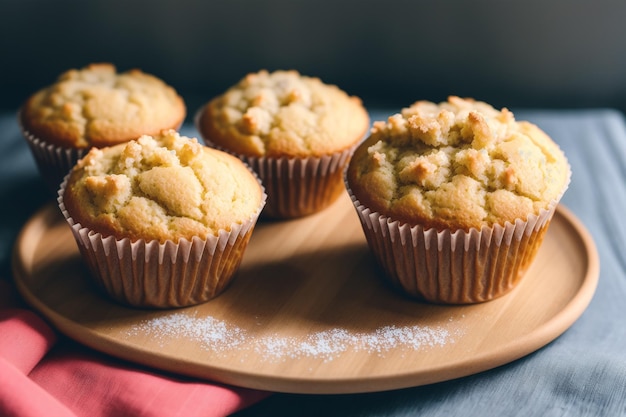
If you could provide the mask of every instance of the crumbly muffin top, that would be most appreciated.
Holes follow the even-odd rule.
[[[143,134],[158,134],[162,129],[178,128],[185,118],[186,110],[183,100],[174,89],[155,76],[145,73],[137,68],[117,74],[115,66],[109,63],[93,64],[81,69],[72,69],[60,75],[56,82],[32,95],[25,103],[21,112],[21,121],[25,129],[37,137],[47,142],[61,146],[81,148],[110,146],[118,143],[137,138]]]
[[[499,111],[487,103],[452,96],[444,103],[420,101],[383,121],[375,122],[370,135],[357,149],[350,163],[347,174],[348,184],[357,199],[368,208],[412,225],[420,224],[428,228],[466,230],[510,222],[538,213],[564,192],[569,182],[570,168],[565,156],[557,145],[537,126],[525,121],[516,121],[513,114],[505,108]]]
[[[196,139],[181,136],[172,129],[153,137],[147,135],[113,147],[93,148],[73,168],[63,195],[63,203],[73,220],[106,236],[112,235],[119,239],[124,238],[166,241],[171,240],[177,242],[181,237],[190,240],[194,235],[203,238],[217,234],[220,229],[229,230],[233,224],[246,222],[262,205],[263,191],[257,179],[240,160],[224,152],[209,148],[198,143]]]
[[[369,117],[359,98],[351,96],[336,86],[325,84],[318,78],[304,76],[294,70],[269,72],[263,70],[249,74],[223,94],[210,101],[201,111],[198,122],[198,128],[205,139],[227,150],[248,156],[295,157],[319,156],[347,149],[362,139],[369,127]]]

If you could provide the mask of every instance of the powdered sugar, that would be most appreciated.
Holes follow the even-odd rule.
[[[134,326],[126,333],[130,337],[140,334],[159,340],[159,344],[171,343],[173,339],[179,343],[181,339],[198,344],[202,349],[217,355],[224,355],[235,352],[239,354],[251,352],[267,361],[280,361],[305,357],[322,359],[324,362],[331,361],[348,352],[364,352],[381,356],[392,350],[396,352],[416,351],[439,347],[454,342],[462,333],[456,325],[451,331],[452,318],[446,325],[438,326],[406,325],[388,325],[376,328],[370,331],[355,331],[343,328],[331,328],[312,332],[298,336],[289,336],[277,333],[265,334],[261,325],[257,320],[255,329],[247,330],[228,322],[209,316],[199,317],[178,312],[146,320]]]
[[[163,342],[166,338],[187,339],[195,341],[201,345],[204,349],[217,352],[229,349],[235,348],[246,340],[245,330],[209,316],[208,317],[198,318],[181,313],[175,313],[164,316],[144,321],[133,327],[128,333],[128,335],[136,335],[140,333],[148,334],[150,337],[157,338]]]
[[[418,350],[438,346],[442,346],[453,341],[451,333],[447,329],[440,327],[406,326],[385,326],[376,329],[372,332],[354,332],[339,328],[310,333],[303,339],[281,337],[277,335],[259,338],[254,341],[256,351],[272,359],[307,357],[316,357],[329,361],[348,351],[361,351],[382,356],[390,350]]]

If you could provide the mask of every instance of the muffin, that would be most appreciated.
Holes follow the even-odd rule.
[[[78,159],[93,147],[100,148],[136,139],[143,134],[154,135],[165,129],[178,129],[186,116],[186,108],[183,100],[174,89],[156,77],[136,69],[120,73],[110,63],[101,63],[66,71],[52,84],[36,92],[25,101],[18,114],[18,120],[42,176],[52,190],[57,191],[61,181]]]
[[[360,99],[349,95],[334,85],[325,84],[318,78],[304,76],[295,70],[270,72],[262,70],[257,73],[249,74],[221,95],[209,102],[196,113],[196,126],[206,144],[234,154],[249,164],[257,173],[263,182],[269,198],[262,216],[277,218],[295,218],[319,212],[333,202],[344,191],[343,172],[355,147],[365,135],[369,127],[369,116]]]
[[[62,184],[58,198],[59,206],[70,226],[81,253],[96,282],[118,301],[131,306],[164,308],[187,306],[205,302],[219,295],[231,281],[239,266],[266,197],[258,178],[241,160],[221,151],[207,147],[170,129],[154,136],[145,135],[135,140],[109,147],[93,148],[75,165]]]
[[[506,294],[518,284],[537,252],[559,201],[569,184],[570,168],[566,157],[556,144],[537,126],[526,121],[517,121],[508,109],[497,110],[487,103],[450,96],[446,103],[420,101],[383,121],[375,122],[370,135],[356,150],[346,171],[346,185],[360,219],[369,246],[390,282],[410,296],[433,303],[460,304],[483,302]]]

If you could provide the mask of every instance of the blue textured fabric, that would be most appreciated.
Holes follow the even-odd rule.
[[[626,416],[626,221],[626,124],[622,113],[608,109],[589,110],[515,110],[516,118],[530,120],[546,131],[564,150],[572,167],[572,182],[562,201],[584,224],[594,239],[600,258],[600,278],[595,295],[586,311],[565,333],[546,346],[519,360],[492,370],[459,379],[426,386],[376,393],[341,395],[311,395],[277,394],[250,408],[238,413],[237,417],[262,416],[498,416]],[[13,243],[24,222],[44,203],[55,198],[46,189],[38,174],[26,144],[21,137],[13,113],[0,116],[0,279],[10,278],[10,260]],[[373,120],[385,119],[392,111],[371,111]],[[192,125],[186,123],[181,130],[184,135],[198,136]]]

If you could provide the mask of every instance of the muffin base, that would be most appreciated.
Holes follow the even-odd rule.
[[[439,231],[399,222],[363,206],[347,188],[361,223],[369,248],[385,273],[384,278],[393,286],[413,298],[433,303],[450,304],[467,304],[484,302],[500,297],[516,287],[531,264],[543,240],[557,205],[557,200],[537,215],[532,215],[526,220],[519,219],[512,223],[478,229],[452,231],[448,230]]]
[[[63,201],[64,182],[59,191],[58,204],[62,213],[70,227],[81,254],[90,271],[94,282],[114,299],[123,304],[135,307],[158,308],[170,308],[190,306],[209,301],[222,293],[233,279],[239,267],[259,216],[267,198],[264,192],[261,205],[256,212],[240,224],[232,224],[230,231],[220,230],[216,236],[210,236],[205,240],[197,237],[166,242],[140,240],[132,241],[128,238],[116,239],[112,236],[105,236],[75,222],[65,208]]]
[[[88,148],[65,148],[50,144],[38,138],[22,127],[20,122],[20,128],[32,154],[40,174],[46,185],[51,192],[56,193],[60,186],[65,176],[71,169],[89,150]],[[18,114],[18,120],[20,119]]]
[[[333,203],[344,190],[342,178],[344,169],[353,151],[352,148],[336,154],[321,157],[301,158],[274,158],[237,156],[249,165],[259,176],[265,186],[268,197],[267,204],[262,214],[263,217],[281,219],[302,217],[319,212]]]

